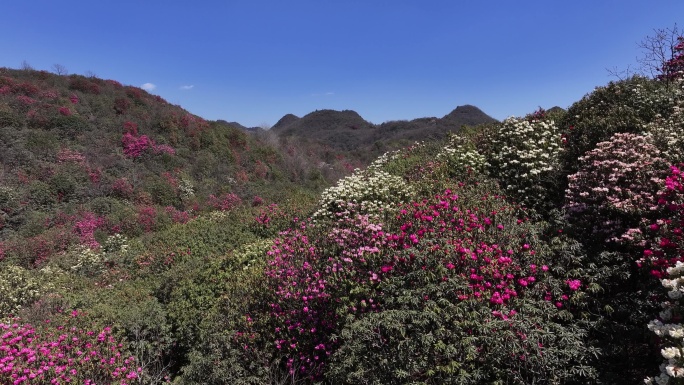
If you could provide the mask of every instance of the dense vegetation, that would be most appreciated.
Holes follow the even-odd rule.
[[[321,192],[329,181],[342,177],[352,163],[338,155],[298,151],[287,138],[245,132],[220,122],[207,122],[138,89],[94,78],[3,69],[0,79],[0,374],[1,383],[175,384],[607,384],[678,383],[684,375],[682,308],[684,182],[682,174],[684,125],[684,82],[670,70],[678,62],[667,62],[667,77],[634,77],[599,87],[565,111],[536,111],[526,116],[463,129],[441,141],[419,143],[385,154]]]

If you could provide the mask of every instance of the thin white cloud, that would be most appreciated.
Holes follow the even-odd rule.
[[[194,85],[184,85],[179,88],[182,90],[189,90],[194,88]]]
[[[141,85],[141,88],[147,91],[151,91],[155,89],[156,89],[156,85],[152,83],[146,83]]]
[[[334,92],[326,92],[324,93],[314,93],[310,95],[314,97],[327,96],[331,96],[335,94]]]

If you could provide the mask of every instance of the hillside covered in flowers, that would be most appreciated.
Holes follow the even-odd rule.
[[[19,384],[660,384],[684,383],[684,327],[682,323],[684,283],[684,79],[681,63],[684,44],[682,40],[658,78],[635,76],[600,86],[564,111],[538,111],[485,125],[466,127],[442,141],[420,143],[385,154],[321,191],[326,178],[304,167],[287,169],[296,159],[265,141],[186,115],[166,104],[154,114],[143,108],[153,97],[111,81],[45,76],[44,82],[68,81],[68,92],[56,92],[8,76],[0,77],[1,184],[0,193],[0,383]],[[93,155],[109,136],[115,138],[118,148]],[[103,122],[100,108],[115,112],[115,122]],[[110,104],[92,96],[96,92],[109,94]],[[107,123],[111,132],[92,128]]]

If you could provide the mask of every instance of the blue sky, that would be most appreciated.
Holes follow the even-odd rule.
[[[149,91],[206,119],[236,121],[248,126],[271,125],[288,112],[301,116],[318,109],[353,109],[373,123],[430,116],[442,117],[459,105],[472,104],[498,119],[556,105],[566,108],[596,87],[615,79],[605,69],[634,67],[639,51],[637,43],[657,29],[684,25],[684,0],[467,1],[447,0],[344,0],[242,0],[238,1],[116,0],[63,1],[45,0],[9,0],[3,4],[0,26],[0,67],[20,68],[24,61],[36,69],[51,70],[54,64],[62,65],[71,73],[90,74],[136,86],[149,85]]]

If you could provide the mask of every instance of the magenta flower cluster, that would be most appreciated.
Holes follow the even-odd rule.
[[[143,155],[147,150],[151,151],[155,154],[165,154],[175,155],[175,150],[171,146],[163,144],[156,144],[154,140],[145,135],[139,135],[137,125],[132,122],[124,122],[124,133],[121,140],[124,154],[130,158],[138,158]]]
[[[81,244],[93,250],[99,249],[100,245],[96,240],[94,234],[97,229],[105,225],[105,219],[96,215],[91,212],[85,212],[79,220],[74,223],[74,230],[79,237]]]
[[[643,255],[637,262],[639,267],[649,269],[650,274],[658,278],[663,278],[667,276],[666,269],[673,266],[679,261],[684,262],[684,176],[681,168],[677,166],[670,166],[670,174],[664,181],[664,191],[658,196],[658,205],[664,209],[663,215],[655,221],[648,222],[640,229],[636,229],[636,243],[643,245]]]
[[[0,323],[0,382],[4,384],[58,384],[77,383],[86,385],[105,384],[127,385],[139,382],[143,369],[136,365],[136,358],[125,354],[122,343],[113,336],[111,328],[106,327],[101,330],[89,330],[71,326],[56,326],[46,325],[38,329],[30,325],[17,323],[10,324]],[[77,312],[73,312],[71,317],[75,318],[80,316]]]

